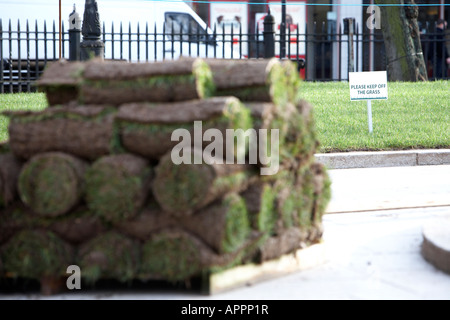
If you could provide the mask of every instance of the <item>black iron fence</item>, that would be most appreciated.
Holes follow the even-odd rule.
[[[218,32],[214,27],[208,32],[176,29],[171,25],[164,26],[161,30],[149,25],[132,27],[121,24],[117,27],[113,25],[109,28],[103,25],[102,40],[105,46],[105,59],[147,62],[174,59],[182,55],[215,58],[250,59],[264,58],[267,48],[263,31],[257,29],[255,33],[248,33]],[[292,60],[297,64],[301,77],[308,81],[336,81],[348,79],[348,71],[369,71],[386,70],[386,61],[383,38],[380,30],[359,30],[357,25],[353,36],[343,32],[341,28],[334,30],[326,23],[314,24],[302,34],[298,25],[288,25],[284,36],[285,41],[280,41],[280,34],[273,33],[275,56]],[[37,23],[32,25],[27,22],[25,26],[0,20],[0,93],[31,92],[35,90],[34,83],[40,76],[48,63],[55,60],[69,58],[69,33],[62,25],[61,53],[59,49],[59,32],[54,23],[49,26],[45,22],[40,30]],[[430,79],[443,78],[448,79],[448,66],[445,60],[446,38],[440,38],[434,26],[430,26],[427,33],[422,34],[422,47]],[[349,48],[353,48],[353,55],[349,54]],[[438,75],[441,70],[445,75]]]

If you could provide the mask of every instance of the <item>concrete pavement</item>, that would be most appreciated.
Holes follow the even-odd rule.
[[[423,208],[336,214],[328,214],[324,216],[324,242],[326,246],[326,262],[316,267],[274,280],[213,297],[219,299],[292,299],[296,300],[349,299],[399,299],[403,300],[410,299],[450,299],[450,276],[439,270],[423,259],[421,254],[422,232],[423,224],[450,214],[450,207]]]
[[[450,205],[450,165],[435,165],[429,166],[384,167],[374,168],[336,169],[328,170],[332,181],[332,198],[327,209],[327,213],[349,212],[394,209]]]

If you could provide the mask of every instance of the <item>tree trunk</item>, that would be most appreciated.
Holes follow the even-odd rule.
[[[170,153],[163,156],[155,169],[155,178],[153,184],[153,193],[156,200],[164,211],[176,215],[189,215],[211,203],[217,199],[232,191],[239,192],[246,189],[256,176],[256,172],[252,166],[244,164],[218,164],[204,156],[202,151],[194,148],[189,155],[191,160],[189,164],[174,164]]]
[[[86,193],[85,198],[87,205],[92,212],[107,221],[115,223],[134,218],[139,212],[147,200],[153,174],[153,169],[147,160],[138,156],[130,154],[121,154],[102,157],[92,164],[85,173]]]
[[[10,153],[0,154],[0,208],[8,206],[17,196],[17,185],[18,179],[22,165],[22,162],[18,160],[15,156]]]
[[[79,107],[73,107],[49,108],[40,112],[10,112],[6,114],[11,117],[9,128],[9,141],[11,152],[20,158],[27,159],[39,153],[59,151],[68,153],[89,160],[94,160],[115,151],[118,147],[118,143],[115,139],[113,126],[115,109],[106,107],[94,106],[81,106]]]
[[[427,81],[428,79],[420,39],[420,35],[417,21],[418,13],[418,9],[413,0],[395,0],[399,4],[405,4],[408,6],[381,6],[381,26],[383,34],[386,51],[387,67],[388,77],[389,81]],[[390,0],[375,0],[376,4],[382,4],[393,3]]]
[[[211,71],[206,63],[202,59],[183,58],[178,60],[140,64],[132,64],[124,62],[90,62],[86,65],[83,84],[80,89],[79,101],[85,104],[105,104],[118,105],[133,102],[168,102],[200,99],[213,96],[214,90]]]
[[[88,165],[83,161],[75,157],[68,154],[57,152],[40,154],[30,159],[23,167],[20,174],[18,182],[18,189],[21,200],[38,215],[55,217],[56,216],[66,214],[80,202],[84,188],[84,173]]]
[[[129,151],[149,158],[157,160],[181,142],[172,140],[172,135],[175,130],[182,128],[187,130],[190,134],[191,146],[195,146],[196,130],[203,142],[204,132],[209,129],[218,129],[225,139],[227,129],[239,129],[246,130],[252,128],[250,113],[236,97],[215,97],[206,99],[179,102],[152,104],[125,104],[120,107],[117,117],[120,133],[122,146]],[[195,130],[194,121],[202,121],[200,129]],[[204,141],[202,145],[204,149],[212,141]],[[224,150],[220,150],[225,156],[226,144]]]

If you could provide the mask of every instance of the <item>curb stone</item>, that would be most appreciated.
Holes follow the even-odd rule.
[[[365,168],[380,167],[412,166],[423,165],[441,165],[450,164],[450,149],[423,149],[419,150],[387,151],[364,152],[366,151],[356,152],[326,153],[314,154],[317,161],[325,165],[329,169]]]

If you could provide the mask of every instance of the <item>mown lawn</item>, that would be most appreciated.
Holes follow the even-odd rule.
[[[47,103],[44,93],[18,93],[16,94],[0,94],[0,112],[10,110],[25,110],[36,111],[46,109]],[[0,115],[0,142],[4,141],[8,139],[8,131],[7,129],[9,121],[7,117]]]
[[[349,88],[348,82],[303,82],[299,95],[314,105],[316,124],[321,144],[320,152],[348,151],[357,150],[392,150],[422,148],[450,148],[450,81],[431,81],[423,83],[393,82],[388,83],[388,100],[372,100],[373,133],[369,135],[367,115],[367,101],[350,101]]]
[[[366,101],[350,101],[348,82],[303,82],[299,93],[300,97],[309,101],[314,107],[314,116],[321,144],[319,152],[353,151],[358,150],[392,150],[422,148],[450,148],[450,81],[432,81],[423,83],[392,82],[388,84],[388,100],[372,100],[373,134],[368,134],[367,107]],[[43,110],[46,106],[45,94],[40,93],[29,94],[22,93],[20,94],[0,94],[0,112],[6,110]],[[7,127],[9,119],[0,115],[0,142],[8,139]]]

